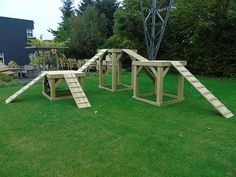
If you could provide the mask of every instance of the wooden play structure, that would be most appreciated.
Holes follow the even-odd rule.
[[[89,60],[76,71],[68,70],[70,71],[46,71],[44,72],[21,89],[7,99],[5,102],[9,103],[16,99],[16,98],[39,80],[43,80],[43,95],[52,100],[70,98],[72,97],[57,97],[56,93],[57,93],[56,87],[64,78],[74,99],[78,108],[85,108],[91,106],[83,90],[83,81],[85,76],[85,72],[91,64],[92,65],[98,61],[99,65],[99,87],[113,92],[122,91],[133,88],[133,98],[150,104],[159,106],[173,104],[184,100],[184,79],[186,79],[198,92],[222,114],[225,118],[229,118],[233,116],[232,112],[225,107],[210,91],[185,68],[187,61],[169,61],[165,60],[157,61],[150,61],[138,54],[136,50],[126,49],[102,49],[93,57]],[[153,81],[155,85],[155,89],[154,94],[156,98],[154,102],[146,99],[138,93],[138,81],[139,75],[141,70],[144,70]],[[174,67],[177,71],[179,75],[178,78],[178,94],[174,95],[169,93],[163,93],[163,87],[164,83],[163,80],[170,68],[170,67]],[[124,89],[118,89],[117,86],[121,85],[122,78],[121,77],[122,59],[122,55],[127,55],[132,61],[131,73],[132,76],[131,81],[131,85]],[[103,61],[107,55],[111,58],[112,68],[112,83],[110,88],[106,86],[103,81],[104,77],[103,70]],[[168,101],[163,101],[163,95],[172,98]]]
[[[179,94],[175,95],[168,93],[164,93],[163,90],[164,82],[164,78],[172,65],[171,61],[134,61],[132,64],[134,68],[134,83],[133,98],[151,104],[159,106],[167,105],[176,103],[184,100],[183,94],[184,90],[184,80],[183,76],[179,73],[178,80],[178,93]],[[140,94],[138,92],[138,81],[139,75],[141,71],[144,67],[152,67],[154,72],[153,74],[154,76],[154,80],[155,86],[154,93],[150,93]],[[151,95],[155,96],[155,101],[152,101],[144,98],[147,96],[153,96]],[[165,101],[163,100],[163,96],[169,97],[172,100]],[[185,65],[188,63],[185,61],[181,61],[181,64]]]
[[[50,100],[55,100],[71,98],[71,96],[67,96],[59,97],[56,96],[57,91],[56,89],[58,84],[64,79],[65,80],[74,99],[78,108],[82,108],[91,107],[91,106],[84,92],[82,87],[83,85],[83,79],[85,75],[85,74],[80,72],[74,71],[45,71],[36,78],[22,88],[14,94],[8,98],[5,102],[7,104],[11,102],[17,98],[15,97],[17,97],[24,92],[33,85],[40,80],[43,80],[43,95]]]

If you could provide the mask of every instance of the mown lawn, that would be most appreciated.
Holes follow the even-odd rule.
[[[185,85],[185,101],[171,106],[157,107],[132,99],[132,91],[113,93],[98,89],[98,77],[88,77],[85,86],[86,93],[92,105],[89,109],[77,109],[73,100],[49,101],[41,95],[42,88],[41,84],[35,85],[11,104],[5,105],[4,100],[21,87],[0,88],[0,177],[52,177],[56,176],[71,177],[145,177],[156,176],[195,177],[204,176],[215,177],[236,176],[236,115],[232,119],[226,120],[187,83]],[[201,81],[235,114],[236,110],[236,79],[217,79],[200,77]],[[167,76],[165,89],[174,93],[177,76]],[[144,90],[151,90],[151,83],[143,76],[139,85]],[[126,75],[124,80],[128,81],[130,76]]]

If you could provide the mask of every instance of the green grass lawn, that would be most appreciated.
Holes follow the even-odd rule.
[[[98,89],[98,77],[90,77],[86,79],[85,88],[86,93],[93,107],[86,109],[77,109],[74,100],[63,100],[51,102],[41,95],[42,89],[41,84],[35,85],[22,95],[13,103],[5,105],[3,101],[21,87],[0,88],[0,177],[75,177],[146,177],[155,176],[166,177],[170,176],[189,177],[215,177],[236,176],[236,116],[228,120],[224,118],[187,83],[185,85],[185,101],[171,106],[157,107],[132,99],[132,91],[113,93]],[[235,115],[236,111],[236,79],[217,79],[201,77],[199,78]],[[177,76],[172,75],[165,78],[165,90],[175,93]],[[141,91],[152,89],[151,83],[143,76],[140,82]],[[128,82],[129,74],[123,80]]]

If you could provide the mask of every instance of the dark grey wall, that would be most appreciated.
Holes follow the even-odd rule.
[[[0,17],[0,53],[3,52],[4,54],[5,63],[7,64],[10,60],[14,60],[17,64],[22,65],[28,64],[29,62],[28,53],[32,52],[25,49],[27,42],[27,38],[26,29],[34,29],[34,22],[29,20],[15,19],[14,18]]]

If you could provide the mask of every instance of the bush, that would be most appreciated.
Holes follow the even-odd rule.
[[[4,74],[0,74],[0,80],[4,82],[12,82],[14,79],[12,76]]]

